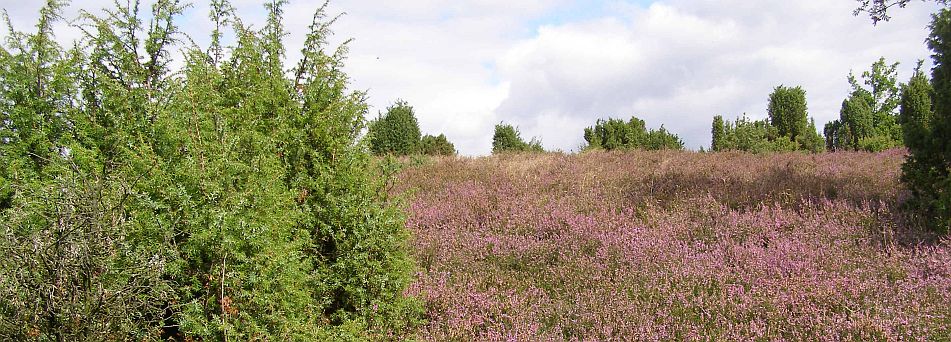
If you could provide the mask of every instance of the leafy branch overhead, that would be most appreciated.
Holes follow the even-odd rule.
[[[872,22],[876,24],[881,21],[889,21],[891,18],[889,11],[896,8],[905,8],[912,0],[855,0],[859,3],[859,7],[854,10],[853,15],[857,16],[864,13],[868,15],[872,21]],[[948,5],[949,0],[920,0],[923,2],[933,1],[942,5]]]

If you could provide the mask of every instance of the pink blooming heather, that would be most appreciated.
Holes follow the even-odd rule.
[[[396,192],[406,194],[418,274],[408,293],[426,301],[426,324],[418,328],[415,339],[445,341],[818,340],[951,340],[951,241],[921,232],[913,219],[899,210],[905,193],[897,179],[904,152],[895,150],[877,154],[861,153],[752,155],[739,153],[646,152],[520,155],[479,158],[446,158],[402,171]]]

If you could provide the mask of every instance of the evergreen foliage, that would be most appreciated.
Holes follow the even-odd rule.
[[[421,138],[421,134],[418,122],[413,109],[406,101],[399,100],[389,107],[384,115],[370,123],[369,127],[370,139],[370,148],[376,155],[385,155],[390,154],[403,156],[418,153]]]
[[[808,151],[812,153],[820,153],[825,151],[825,140],[818,132],[814,119],[810,118],[806,131],[795,140],[801,150]]]
[[[667,131],[663,126],[656,130],[648,130],[644,121],[633,116],[628,122],[612,118],[605,120],[599,119],[594,126],[585,128],[584,135],[588,149],[602,149],[606,150],[625,149],[635,149],[654,150],[669,149],[682,150],[684,146],[682,140],[677,136]]]
[[[920,62],[908,83],[902,90],[900,98],[901,102],[901,108],[898,120],[902,127],[904,143],[912,154],[925,151],[930,147],[930,137],[933,131],[934,114],[932,108],[933,89],[928,78],[921,69],[922,63]]]
[[[421,154],[435,156],[451,156],[456,154],[457,152],[453,144],[448,140],[444,134],[437,135],[439,136],[426,135],[420,140],[419,151]]]
[[[545,152],[540,141],[534,138],[527,142],[523,140],[518,130],[514,126],[500,123],[495,126],[492,145],[492,153],[495,154],[511,152]]]
[[[146,27],[137,2],[118,5],[101,17],[83,14],[86,48],[61,49],[52,38],[51,25],[64,6],[56,0],[46,3],[35,34],[12,32],[0,52],[0,177],[0,208],[0,340],[136,340],[161,338],[216,340],[332,340],[377,339],[398,334],[418,319],[419,304],[403,295],[413,267],[407,252],[403,214],[385,198],[385,184],[359,136],[364,128],[365,94],[347,90],[348,77],[342,71],[347,46],[326,50],[332,21],[325,17],[326,4],[316,13],[299,62],[290,78],[285,74],[282,18],[284,1],[267,2],[268,23],[259,31],[244,25],[226,1],[212,1],[211,18],[216,25],[209,48],[187,47],[184,68],[170,71],[170,51],[180,37],[174,20],[185,7],[175,0],[156,1]],[[220,38],[228,27],[234,32],[235,45],[222,47]]]
[[[931,33],[927,42],[933,53],[934,66],[930,86],[920,69],[920,65],[906,87],[902,91],[901,102],[902,106],[899,119],[902,125],[904,141],[909,150],[910,154],[902,168],[902,179],[912,191],[914,200],[910,203],[922,213],[931,227],[938,233],[947,234],[951,225],[951,141],[951,68],[951,11],[943,9],[932,16]]]

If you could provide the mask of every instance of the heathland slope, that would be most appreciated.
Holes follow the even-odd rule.
[[[414,253],[419,265],[417,279],[408,291],[426,301],[428,323],[418,330],[423,340],[744,340],[755,339],[892,340],[904,338],[938,340],[951,339],[951,243],[924,234],[899,209],[905,193],[898,180],[904,150],[892,150],[877,154],[861,153],[752,155],[739,153],[647,152],[507,155],[484,158],[443,158],[405,169],[394,191],[406,195]]]

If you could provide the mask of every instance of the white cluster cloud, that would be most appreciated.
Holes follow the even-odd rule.
[[[546,147],[568,149],[582,144],[581,128],[607,116],[626,118],[636,114],[654,128],[662,125],[683,137],[690,149],[709,145],[710,118],[718,113],[730,118],[746,113],[753,118],[764,118],[768,95],[776,85],[801,85],[807,92],[811,115],[819,127],[838,116],[839,105],[848,92],[846,76],[851,69],[859,73],[882,55],[889,61],[902,61],[902,77],[907,77],[916,60],[929,56],[923,42],[930,8],[921,6],[897,13],[894,21],[873,27],[867,18],[850,16],[854,3],[846,1],[682,1],[656,1],[648,6],[617,5],[612,15],[582,22],[540,27],[536,36],[518,43],[501,59],[501,73],[512,84],[510,93],[494,114],[518,124],[530,135],[542,136]],[[565,126],[545,124],[553,121],[574,124]]]
[[[540,137],[547,149],[576,150],[583,142],[581,130],[599,118],[639,116],[654,128],[662,126],[684,138],[689,149],[709,145],[709,127],[712,115],[764,117],[768,95],[776,85],[800,85],[807,91],[810,113],[819,126],[837,117],[839,106],[848,91],[846,76],[851,69],[859,73],[880,57],[902,63],[900,77],[906,80],[917,60],[929,58],[924,42],[930,15],[937,7],[932,3],[918,3],[895,11],[893,21],[873,26],[867,17],[850,15],[857,3],[849,0],[760,0],[659,0],[653,1],[583,0],[413,0],[379,1],[333,0],[330,13],[347,12],[335,25],[334,44],[353,37],[347,69],[354,89],[368,90],[372,117],[399,98],[414,106],[424,133],[445,133],[464,155],[478,155],[490,152],[493,126],[501,121],[519,126],[525,137]],[[285,12],[288,35],[288,59],[295,60],[318,1],[291,1]],[[195,4],[182,19],[183,28],[200,42],[210,29],[207,4]],[[34,22],[39,3],[15,2],[0,5],[8,9],[16,27],[25,30]],[[259,27],[265,22],[260,0],[232,0],[245,21]],[[66,17],[74,17],[78,6],[95,9],[111,4],[111,0],[75,2]],[[61,39],[71,40],[79,35],[62,23]]]

